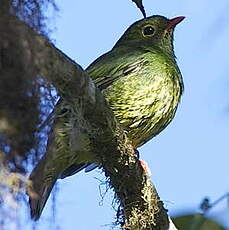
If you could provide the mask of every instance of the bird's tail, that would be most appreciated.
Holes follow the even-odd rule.
[[[27,189],[27,192],[29,196],[29,200],[31,217],[33,220],[37,220],[40,218],[41,214],[50,194],[55,183],[58,178],[58,175],[52,175],[54,174],[47,175],[46,164],[45,156],[44,156],[32,172],[29,178],[31,182],[31,186]]]

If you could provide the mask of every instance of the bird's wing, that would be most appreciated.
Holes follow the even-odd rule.
[[[83,164],[73,164],[64,170],[59,177],[59,178],[63,179],[67,177],[71,176],[79,172],[84,169],[86,173],[91,171],[99,167],[100,167],[100,165],[96,163],[87,163]]]
[[[143,65],[146,60],[144,58],[142,54],[139,50],[131,51],[131,52],[127,50],[118,50],[116,51],[111,51],[103,55],[93,62],[86,70],[91,78],[93,79],[97,87],[101,89],[102,90],[106,88],[111,85],[114,81],[121,77],[125,76],[136,70],[139,66]]]

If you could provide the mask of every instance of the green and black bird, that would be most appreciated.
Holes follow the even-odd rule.
[[[97,86],[102,92],[114,114],[126,131],[129,139],[132,143],[133,147],[136,148],[142,145],[161,132],[173,119],[183,91],[183,83],[181,74],[176,62],[173,44],[173,34],[175,26],[183,20],[183,16],[177,17],[172,19],[168,19],[162,16],[155,15],[138,21],[133,24],[128,28],[115,45],[112,50],[106,53],[93,62],[86,70]],[[54,161],[47,159],[45,155],[33,171],[30,177],[34,191],[39,197],[30,197],[31,216],[35,220],[39,218],[53,186],[58,178],[63,178],[71,175],[95,163],[89,153],[87,156],[79,156],[77,162],[66,162],[57,167]]]

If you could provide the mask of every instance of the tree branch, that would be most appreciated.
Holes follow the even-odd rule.
[[[65,135],[60,139],[65,143],[74,142],[74,145],[66,145],[69,151],[89,151],[94,154],[102,163],[105,174],[114,190],[121,207],[121,215],[123,218],[122,229],[141,230],[145,229],[162,230],[169,229],[169,222],[166,209],[164,209],[156,190],[149,178],[139,163],[138,157],[122,128],[114,117],[99,89],[97,89],[92,81],[81,67],[59,50],[45,38],[39,35],[15,18],[11,17],[10,22],[16,30],[20,31],[23,47],[27,52],[28,57],[33,54],[34,63],[40,75],[45,78],[57,89],[61,99],[59,108],[65,107],[69,108],[68,112],[61,116],[57,106],[55,126],[61,126],[63,122],[59,122],[60,118],[68,120],[68,128],[62,127],[65,131]],[[86,140],[87,146],[82,143],[81,139]],[[34,49],[32,53],[30,49]]]
[[[134,2],[141,12],[144,18],[146,18],[146,14],[143,3],[142,4],[142,0],[131,0]]]

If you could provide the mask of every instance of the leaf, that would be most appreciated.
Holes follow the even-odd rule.
[[[143,5],[142,0],[132,0],[137,6],[140,10],[143,15],[144,18],[146,18],[146,13]]]
[[[191,230],[189,229],[196,230],[227,230],[224,227],[215,221],[211,219],[205,217],[201,214],[197,213],[195,214],[186,215],[175,217],[177,218],[173,218],[173,221],[178,229],[187,230]]]

